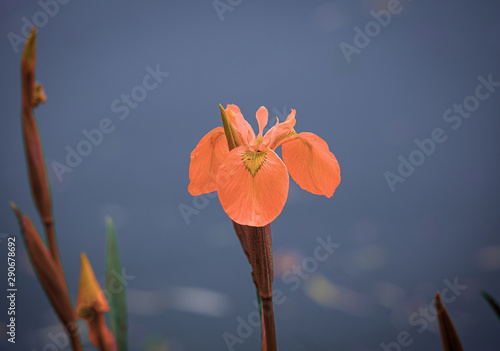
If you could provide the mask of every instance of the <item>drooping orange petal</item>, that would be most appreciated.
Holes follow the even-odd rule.
[[[274,220],[281,212],[285,204],[288,193],[289,179],[286,167],[278,156],[270,149],[266,149],[260,152],[255,151],[245,146],[240,146],[232,150],[226,158],[217,172],[218,196],[224,210],[232,220],[239,224],[258,227],[265,226]]]
[[[339,184],[341,179],[339,164],[335,156],[329,150],[327,143],[315,134],[306,132],[287,138],[282,145],[282,156],[290,174],[295,181],[301,188],[314,194],[331,197]]]
[[[77,300],[75,315],[80,318],[85,318],[92,314],[92,311],[99,312],[104,312],[109,310],[109,307],[106,298],[99,285],[95,277],[94,273],[85,253],[81,253],[81,268],[79,281],[78,302]]]
[[[291,136],[296,135],[294,128],[296,122],[295,118],[296,110],[292,109],[285,122],[279,123],[278,117],[276,125],[269,129],[264,137],[264,142],[270,149],[274,150],[283,143],[285,139]]]
[[[217,190],[216,181],[216,172],[222,162],[229,152],[227,140],[224,131],[224,127],[217,127],[204,136],[191,154],[191,160],[189,170],[190,183],[188,189],[191,195],[195,196],[215,191]]]

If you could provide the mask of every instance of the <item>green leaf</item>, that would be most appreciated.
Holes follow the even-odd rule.
[[[107,233],[107,256],[106,279],[106,289],[108,293],[108,301],[110,308],[111,329],[116,341],[117,347],[119,351],[127,351],[127,310],[125,288],[125,282],[122,273],[122,267],[119,256],[116,238],[114,232],[113,222],[110,217],[106,217]]]
[[[482,289],[481,294],[484,298],[490,305],[491,307],[495,312],[498,318],[500,319],[500,307],[499,305],[492,296],[487,293],[487,292],[483,290]]]

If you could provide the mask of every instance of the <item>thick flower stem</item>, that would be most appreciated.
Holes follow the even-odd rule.
[[[273,292],[272,287],[274,275],[273,270],[272,243],[270,225],[263,227],[255,227],[245,226],[244,229],[246,233],[248,248],[249,259],[252,266],[254,280],[257,286],[262,303],[262,307],[263,339],[265,339],[266,351],[276,351],[277,349],[272,298]]]
[[[277,349],[276,337],[274,319],[274,313],[272,297],[262,299],[263,321],[264,328],[263,332],[265,332],[266,347],[266,351],[276,351]]]

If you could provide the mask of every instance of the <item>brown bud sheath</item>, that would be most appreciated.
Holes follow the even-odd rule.
[[[60,265],[56,242],[53,227],[53,223],[51,199],[41,144],[36,121],[33,114],[34,103],[43,102],[45,94],[42,94],[40,86],[36,87],[37,92],[35,97],[35,84],[34,80],[35,76],[36,48],[36,29],[34,26],[31,32],[27,39],[23,52],[21,64],[22,88],[22,123],[25,148],[32,194],[38,210],[45,227],[49,246],[49,250],[57,265]]]
[[[463,349],[457,333],[450,317],[448,313],[441,300],[439,292],[436,293],[435,300],[435,306],[439,324],[441,337],[444,351],[463,351]]]
[[[35,78],[35,64],[36,56],[35,52],[36,36],[36,30],[34,27],[28,38],[23,52],[21,69],[22,77],[22,121],[24,140],[32,191],[36,205],[44,222],[48,221],[52,219],[52,211],[50,193],[45,168],[43,155],[40,141],[36,122],[33,114]]]
[[[11,203],[11,205],[20,222],[21,230],[30,259],[41,284],[45,291],[56,313],[66,329],[72,343],[73,350],[83,350],[79,338],[70,300],[66,288],[64,278],[60,275],[59,270],[53,261],[46,247],[28,216],[22,214],[15,204]]]

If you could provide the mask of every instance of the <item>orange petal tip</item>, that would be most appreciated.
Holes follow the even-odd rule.
[[[104,312],[110,310],[104,294],[101,289],[96,279],[91,266],[85,253],[81,253],[81,267],[79,283],[78,299],[75,314],[79,318],[85,318],[92,314],[93,311],[98,312]]]

